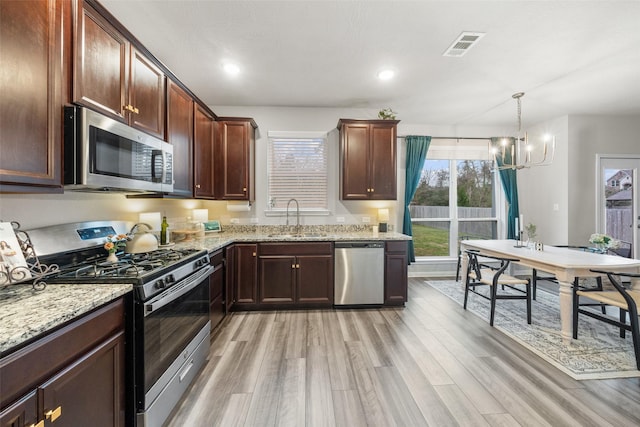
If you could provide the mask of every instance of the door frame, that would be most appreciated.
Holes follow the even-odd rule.
[[[595,187],[596,191],[595,207],[596,229],[599,232],[605,232],[605,225],[603,215],[602,201],[603,195],[602,193],[604,177],[602,173],[603,169],[602,165],[603,161],[610,160],[630,161],[638,163],[633,169],[633,199],[634,203],[632,217],[632,227],[634,231],[632,244],[632,255],[635,259],[638,253],[639,231],[640,200],[638,200],[638,179],[640,176],[640,154],[596,154],[596,169],[595,177],[596,183]]]

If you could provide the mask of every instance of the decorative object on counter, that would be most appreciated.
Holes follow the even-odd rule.
[[[129,238],[126,242],[125,251],[127,253],[134,253],[132,254],[151,252],[158,249],[158,240],[154,233],[150,233],[151,226],[145,223],[138,223],[133,226],[128,234]]]
[[[378,209],[378,213],[379,231],[382,232],[387,232],[388,228],[389,214],[389,209],[385,208],[380,208],[382,209]]]
[[[49,275],[59,271],[58,265],[54,264],[49,265],[41,264],[35,252],[33,245],[29,236],[25,231],[20,230],[20,223],[13,221],[11,222],[0,222],[0,288],[9,285],[21,283],[33,280],[32,286],[34,290],[42,290],[46,288],[46,282],[43,280]]]
[[[517,101],[517,119],[518,125],[516,137],[507,137],[501,138],[498,146],[490,146],[490,153],[492,157],[501,157],[502,162],[502,166],[497,166],[497,169],[507,169],[518,170],[535,166],[543,166],[550,165],[553,161],[555,150],[555,136],[544,135],[540,143],[530,142],[526,131],[522,136],[521,99],[525,94],[524,92],[519,92],[512,95],[512,98]],[[540,154],[535,153],[536,148]]]
[[[205,233],[218,232],[222,231],[221,230],[221,225],[219,220],[213,220],[204,223]]]
[[[166,246],[170,241],[169,230],[169,224],[168,224],[166,216],[163,216],[161,225],[160,230],[161,230],[160,235],[160,243],[162,246]]]
[[[118,260],[116,252],[119,250],[122,250],[126,247],[127,241],[131,240],[130,236],[126,234],[120,234],[116,235],[111,235],[107,236],[107,240],[104,245],[104,249],[108,251],[108,256],[106,260],[112,263],[116,263]]]
[[[193,220],[195,224],[195,228],[199,231],[197,232],[198,237],[204,237],[205,230],[204,223],[208,222],[208,209],[194,209],[192,213],[193,215]]]
[[[590,243],[594,244],[597,251],[602,253],[606,253],[607,249],[614,249],[619,247],[620,243],[619,241],[606,234],[599,233],[595,233],[590,236],[589,241]]]
[[[524,227],[527,235],[527,242],[526,244],[528,248],[531,244],[533,244],[535,249],[536,240],[535,242],[535,240],[537,236],[537,227],[534,223],[529,223]]]
[[[380,119],[387,120],[395,120],[396,118],[397,113],[395,112],[390,108],[386,108],[379,111],[378,116]]]

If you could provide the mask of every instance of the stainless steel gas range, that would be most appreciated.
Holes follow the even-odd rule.
[[[133,309],[127,326],[132,330],[126,353],[133,362],[129,368],[134,379],[131,392],[135,414],[126,418],[136,421],[137,426],[159,426],[163,424],[205,362],[209,351],[209,276],[212,272],[207,251],[171,249],[163,249],[141,254],[121,254],[117,263],[106,262],[107,253],[102,247],[108,235],[127,233],[133,224],[119,221],[95,221],[69,224],[30,230],[29,235],[41,262],[58,264],[61,272],[47,279],[47,283],[130,283],[134,286]],[[66,252],[57,252],[62,244]]]

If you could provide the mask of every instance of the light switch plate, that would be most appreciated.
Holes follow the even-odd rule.
[[[363,216],[362,219],[362,223],[370,223],[370,217],[368,216]]]
[[[336,218],[336,222],[339,223],[345,223],[345,217],[339,216],[337,217]]]
[[[231,224],[239,224],[239,219],[237,218],[231,218],[230,221]]]

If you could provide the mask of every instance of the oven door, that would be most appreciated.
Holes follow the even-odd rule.
[[[209,322],[209,276],[214,268],[207,265],[148,301],[138,303],[138,322],[135,343],[137,349],[136,376],[138,380],[136,386],[136,398],[139,409],[145,409],[145,399],[147,407],[157,396],[155,390],[161,391],[165,386],[156,383]],[[154,392],[149,393],[153,387]]]

